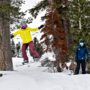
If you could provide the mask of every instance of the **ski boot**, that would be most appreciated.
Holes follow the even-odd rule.
[[[33,58],[35,62],[38,62],[40,59],[41,58]]]
[[[21,63],[24,65],[30,62],[27,60],[25,60]]]

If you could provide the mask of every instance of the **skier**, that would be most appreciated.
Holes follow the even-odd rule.
[[[11,42],[11,47],[12,57],[15,57],[16,56],[15,49],[15,44],[13,40],[13,38]]]
[[[40,56],[36,50],[35,49],[34,45],[30,32],[34,32],[37,31],[43,27],[44,25],[39,26],[41,27],[36,28],[32,28],[28,27],[26,23],[22,23],[20,29],[19,29],[15,32],[12,34],[11,33],[11,38],[16,37],[14,36],[20,35],[21,38],[23,43],[22,46],[22,55],[24,59],[23,63],[22,64],[28,63],[29,61],[28,62],[28,57],[26,53],[26,50],[28,47],[29,46],[30,51],[33,57],[36,58],[40,58]]]
[[[81,65],[82,70],[82,74],[86,74],[86,63],[88,59],[88,48],[86,46],[84,41],[82,40],[80,40],[79,44],[76,50],[76,56],[75,57],[77,65],[76,67],[75,74],[79,74],[80,67]]]
[[[19,41],[16,45],[17,57],[19,57],[20,49],[20,43]]]

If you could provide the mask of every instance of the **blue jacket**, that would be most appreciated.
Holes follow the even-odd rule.
[[[77,62],[79,60],[84,60],[88,59],[88,50],[86,46],[80,47],[82,46],[78,46],[76,50],[76,58],[75,56]]]

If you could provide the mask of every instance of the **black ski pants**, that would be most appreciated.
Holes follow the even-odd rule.
[[[77,64],[75,72],[75,74],[79,74],[80,67],[81,65],[82,73],[82,74],[86,74],[86,61],[84,60],[77,60],[76,62]]]

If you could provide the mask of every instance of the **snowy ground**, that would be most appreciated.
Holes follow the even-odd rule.
[[[0,70],[0,73],[2,73],[5,75],[2,77],[0,77],[0,90],[90,90],[90,75],[86,74],[87,75],[68,75],[68,74],[64,72],[65,73],[50,73],[46,72],[46,68],[40,67],[40,63],[38,62],[32,62],[31,60],[30,64],[22,66],[20,66],[22,61],[22,59],[17,58],[13,58],[14,71],[12,72],[8,71],[10,72],[3,72],[5,71],[1,72]]]

